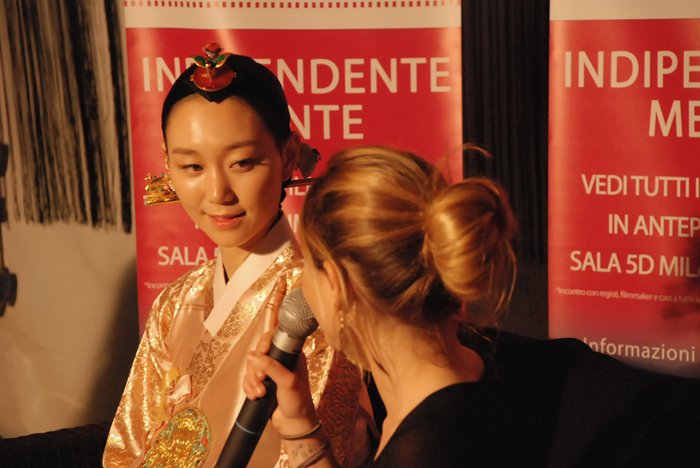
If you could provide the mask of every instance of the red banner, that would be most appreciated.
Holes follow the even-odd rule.
[[[271,69],[282,82],[289,101],[293,128],[326,158],[343,147],[377,144],[413,151],[435,161],[462,141],[460,3],[443,1],[359,2],[150,2],[125,1],[135,198],[140,320],[142,328],[153,300],[164,286],[198,264],[215,257],[215,246],[192,222],[179,204],[145,207],[141,202],[146,174],[164,172],[160,115],[163,101],[174,79],[192,63],[192,56],[201,53],[201,47],[215,39],[227,51],[250,56]],[[290,189],[284,208],[295,231],[305,188]],[[461,178],[461,159],[456,156],[450,170],[455,179]],[[316,171],[323,171],[323,158]]]
[[[683,2],[634,2],[626,15],[621,14],[627,1],[597,2],[584,14],[581,8],[567,16],[566,1],[552,1],[550,64],[550,177],[549,258],[550,336],[555,337],[572,336],[582,339],[594,349],[637,365],[684,375],[700,376],[700,157],[700,18],[697,4],[684,9]],[[651,3],[664,4],[663,13]]]

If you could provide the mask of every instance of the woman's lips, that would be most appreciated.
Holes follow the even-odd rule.
[[[212,224],[218,228],[227,229],[233,228],[237,226],[241,223],[242,218],[246,215],[246,211],[236,215],[214,215],[208,214],[207,216]]]

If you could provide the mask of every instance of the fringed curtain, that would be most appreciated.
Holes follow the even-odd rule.
[[[0,0],[0,142],[9,146],[9,165],[7,173],[7,194],[14,219],[37,223],[73,222],[90,224],[95,227],[118,226],[126,232],[131,232],[130,170],[120,26],[116,1],[75,0],[68,2],[48,0]]]

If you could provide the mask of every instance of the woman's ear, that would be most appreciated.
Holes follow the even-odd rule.
[[[336,309],[340,308],[342,304],[342,290],[339,277],[340,273],[334,263],[329,261],[323,261],[323,272],[326,276],[328,284],[331,287],[329,292],[332,296],[333,304]]]
[[[162,143],[161,141],[161,148],[165,155],[167,156],[167,146],[164,140]]]
[[[294,171],[297,167],[301,142],[301,138],[297,132],[293,132],[282,149],[282,157],[283,161],[282,172],[282,180],[289,180],[293,175]]]

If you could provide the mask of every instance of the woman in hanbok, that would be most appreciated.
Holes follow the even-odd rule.
[[[285,188],[297,166],[301,144],[299,135],[290,130],[290,117],[283,89],[273,73],[247,56],[221,54],[217,43],[209,43],[203,56],[177,79],[164,102],[162,117],[163,145],[170,181],[164,193],[151,194],[166,200],[179,199],[189,216],[218,246],[218,258],[199,265],[166,287],[154,303],[108,439],[102,463],[107,467],[214,467],[246,396],[241,391],[246,353],[255,348],[262,334],[276,327],[280,303],[289,291],[301,285],[302,256],[292,230],[280,208]],[[327,345],[321,329],[308,338],[304,349],[314,402],[337,457],[344,466],[357,466],[367,454],[367,426],[372,421],[358,403],[365,391],[358,370]],[[248,466],[255,467],[290,466],[276,430],[268,423]]]

